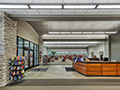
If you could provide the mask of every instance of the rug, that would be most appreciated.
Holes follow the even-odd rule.
[[[49,69],[47,68],[36,68],[32,70],[30,71],[47,71]]]
[[[77,71],[72,67],[65,67],[66,71]]]

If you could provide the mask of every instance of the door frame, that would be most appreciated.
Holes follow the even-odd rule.
[[[24,47],[23,53],[24,51],[23,55],[25,56],[25,50],[28,50],[28,68],[26,68],[26,70],[31,68],[34,67],[34,50]],[[33,65],[31,67],[30,64],[30,51],[33,51]]]

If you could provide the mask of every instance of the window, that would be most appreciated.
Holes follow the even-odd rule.
[[[18,38],[18,47],[21,47],[22,49],[23,45],[23,39],[19,37]]]
[[[37,66],[39,63],[39,46],[37,45],[36,53],[37,55]]]
[[[18,56],[23,56],[23,49],[22,48],[18,48]]]
[[[36,48],[36,44],[34,44],[34,66],[38,65],[37,64],[36,60],[37,62],[37,60],[36,56],[37,58]]]
[[[34,66],[38,65],[39,63],[38,64],[39,60],[39,45],[35,44],[34,45]]]
[[[18,43],[17,48],[18,46],[17,50],[18,48],[17,53],[18,51],[17,55],[19,56],[23,56],[23,39],[19,37],[18,38]]]
[[[17,39],[17,50],[16,48],[17,52],[17,56],[25,56],[25,68],[30,68],[30,67],[38,65],[39,63],[38,64],[39,58],[39,45],[36,44],[32,42],[22,38],[18,36]],[[34,60],[34,64],[33,66],[33,62]],[[33,52],[34,50],[34,54]],[[34,59],[33,57],[34,55]]]
[[[30,48],[29,47],[29,41],[25,40],[24,41],[24,47]]]
[[[30,49],[33,49],[33,44],[34,43],[30,42]]]

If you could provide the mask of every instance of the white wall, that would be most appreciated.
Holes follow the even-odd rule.
[[[23,38],[33,42],[37,44],[39,44],[39,36],[37,32],[35,31],[31,25],[24,21],[18,21],[17,24],[18,22],[17,29],[17,36],[19,36]]]
[[[88,50],[88,57],[91,58],[91,52],[94,52],[94,56],[95,54],[99,59],[100,57],[99,52],[103,52],[104,53],[104,57],[108,57],[108,42],[103,42],[105,43],[101,43],[96,46],[92,47],[89,47]]]
[[[120,32],[116,33],[118,34],[111,35],[111,60],[115,60],[120,61]]]

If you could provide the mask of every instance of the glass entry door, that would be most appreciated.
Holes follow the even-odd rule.
[[[34,66],[33,65],[33,51],[30,51],[30,67]]]
[[[28,50],[24,50],[25,62],[25,69],[29,67],[29,51]]]

